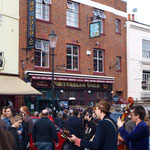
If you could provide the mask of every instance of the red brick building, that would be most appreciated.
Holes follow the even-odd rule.
[[[49,48],[49,40],[48,36],[53,29],[58,36],[54,59],[54,69],[55,99],[64,103],[69,103],[69,105],[73,105],[77,104],[81,105],[85,104],[94,103],[104,98],[111,100],[112,98],[112,93],[119,96],[126,99],[127,95],[127,80],[126,57],[126,29],[125,25],[126,17],[126,9],[127,5],[125,1],[121,0],[71,0],[27,0],[29,1],[20,0],[20,40],[19,44],[20,49],[19,54],[20,59],[19,64],[20,75],[35,88],[44,93],[44,95],[36,97],[37,100],[34,105],[34,108],[41,109],[49,104],[51,100],[51,71],[52,67],[51,60],[51,51]],[[33,102],[31,97],[27,97],[25,102]]]

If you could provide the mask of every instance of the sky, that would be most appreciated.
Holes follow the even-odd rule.
[[[130,14],[135,14],[135,21],[139,21],[138,22],[150,25],[150,0],[127,0],[127,13]],[[131,11],[135,8],[137,8],[137,12],[135,12]]]

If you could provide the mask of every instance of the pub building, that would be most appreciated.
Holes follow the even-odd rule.
[[[60,109],[60,104],[66,104],[68,107],[77,105],[82,106],[82,105],[89,106],[93,105],[97,102],[102,99],[107,99],[111,101],[112,99],[112,84],[114,83],[114,79],[113,77],[101,76],[95,76],[83,75],[71,74],[55,73],[54,78],[54,102],[55,106],[57,103],[56,109]],[[42,96],[30,97],[26,97],[26,101],[28,106],[32,106],[31,111],[32,109],[36,109],[39,111],[46,107],[50,107],[52,106],[51,93],[52,95],[51,82],[52,78],[51,73],[47,72],[43,73],[35,71],[26,71],[27,78],[27,82],[31,81],[31,85],[43,94]]]

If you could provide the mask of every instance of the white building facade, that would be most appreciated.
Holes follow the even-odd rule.
[[[127,73],[128,93],[128,97],[133,97],[135,101],[136,102],[140,103],[141,102],[150,102],[150,26],[134,21],[130,21],[130,20],[126,22],[127,32]]]
[[[18,59],[19,51],[19,0],[15,0],[11,1],[9,0],[0,0],[0,73],[13,74],[18,74],[18,63],[19,57]]]

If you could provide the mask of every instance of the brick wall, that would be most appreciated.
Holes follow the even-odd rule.
[[[115,77],[115,83],[113,86],[113,91],[123,91],[123,97],[126,98],[127,90],[127,80],[126,57],[126,29],[124,25],[126,18],[118,16],[107,11],[105,11],[106,18],[104,28],[104,34],[100,37],[95,38],[91,39],[89,37],[89,23],[91,23],[90,19],[87,20],[87,16],[92,18],[93,8],[86,5],[80,4],[80,25],[78,29],[66,27],[66,0],[53,0],[51,7],[51,23],[47,23],[39,21],[36,21],[36,38],[48,40],[48,35],[54,30],[58,37],[57,45],[55,51],[55,72],[84,74],[87,75],[110,76]],[[26,51],[21,48],[26,48],[27,30],[27,1],[23,0],[20,0],[20,37],[19,44],[20,50],[19,55],[20,59],[19,64],[19,71],[22,78],[23,72],[21,60],[23,60],[25,64],[24,70],[49,71],[52,70],[46,70],[38,69],[34,68],[34,64],[30,58],[34,57],[34,50],[29,50],[26,55]],[[80,47],[79,71],[73,71],[71,72],[67,70],[61,69],[62,64],[66,65],[66,44],[72,44],[79,45]],[[93,48],[100,48],[104,49],[105,55],[104,60],[105,64],[104,69],[104,73],[93,73]],[[126,3],[119,0],[93,0],[96,2],[107,5],[119,10],[126,12]],[[116,62],[116,56],[121,56],[121,71],[117,73],[115,64]],[[115,22],[117,18],[121,20],[121,34],[116,34],[116,26]],[[86,53],[87,49],[91,51],[91,55],[87,57]],[[29,58],[28,63],[26,60],[27,56]],[[101,44],[96,45],[96,42],[98,42]]]

